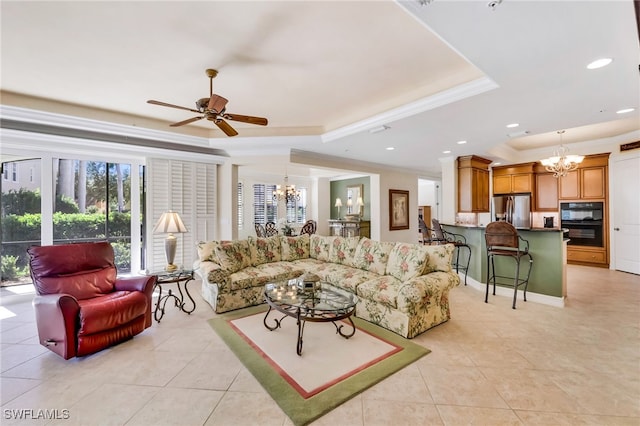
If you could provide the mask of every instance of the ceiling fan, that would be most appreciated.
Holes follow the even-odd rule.
[[[212,69],[207,69],[206,73],[210,81],[210,93],[209,97],[200,99],[196,101],[197,110],[154,100],[148,100],[147,103],[157,105],[186,110],[202,115],[171,124],[170,127],[176,127],[188,124],[205,118],[211,121],[227,135],[231,137],[238,135],[238,132],[224,120],[235,121],[264,126],[268,124],[268,120],[266,118],[227,113],[226,110],[227,99],[223,97],[213,93],[213,80],[217,75],[219,71]]]

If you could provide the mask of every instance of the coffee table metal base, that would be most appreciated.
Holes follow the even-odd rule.
[[[281,327],[281,323],[284,318],[289,317],[296,318],[298,328],[296,349],[297,355],[301,356],[302,352],[304,328],[306,322],[332,322],[336,329],[336,333],[347,339],[351,337],[355,334],[356,328],[351,318],[355,311],[355,307],[340,315],[323,315],[323,314],[311,316],[303,313],[301,308],[288,309],[284,309],[278,305],[274,304],[266,297],[269,308],[263,320],[265,327],[271,331],[275,330]],[[269,325],[267,320],[272,310],[285,314],[278,318],[273,318],[274,326]],[[351,328],[350,332],[346,335],[343,331],[344,324],[337,325],[335,321],[340,321],[344,319],[349,321]]]

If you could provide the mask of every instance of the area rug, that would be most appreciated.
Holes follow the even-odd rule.
[[[282,322],[282,327],[274,331],[267,330],[263,323],[266,306],[262,305],[222,314],[209,321],[210,325],[221,337],[287,415],[295,425],[305,425],[318,418],[375,384],[430,352],[429,350],[385,329],[354,317],[357,330],[353,337],[346,339],[337,334],[334,326],[329,323],[306,323],[304,331],[304,339],[302,357],[296,354],[297,327],[295,318],[285,318]],[[281,318],[272,312],[269,318]],[[351,327],[345,322],[345,328]]]

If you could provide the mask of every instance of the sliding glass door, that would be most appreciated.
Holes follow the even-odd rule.
[[[123,162],[110,162],[48,157],[49,159],[32,159],[6,162],[2,163],[0,229],[0,252],[2,285],[8,285],[29,280],[27,251],[28,246],[44,244],[61,244],[88,241],[108,241],[114,246],[116,265],[121,275],[144,268],[144,256],[138,255],[132,259],[132,241],[136,253],[144,253],[143,230],[144,219],[144,167]]]
[[[131,272],[131,164],[65,159],[54,159],[53,169],[55,176],[55,202],[53,218],[53,244],[87,241],[109,241],[114,248],[118,272]]]
[[[33,245],[39,245],[41,240],[41,176],[40,159],[29,159],[2,163],[2,176],[0,180],[0,202],[1,206],[0,215],[0,243],[1,279],[3,285],[19,284],[30,280],[28,267],[27,248]]]

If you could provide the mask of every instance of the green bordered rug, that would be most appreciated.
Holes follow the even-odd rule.
[[[335,380],[322,386],[315,387],[313,391],[307,391],[296,384],[292,378],[296,374],[287,371],[287,366],[278,366],[260,347],[259,341],[245,335],[234,325],[233,321],[261,313],[260,322],[268,308],[263,305],[222,314],[210,320],[209,324],[221,337],[292,421],[295,425],[306,425],[375,384],[430,352],[429,350],[385,329],[354,317],[354,322],[357,328],[356,334],[366,333],[391,345],[395,348],[384,356],[379,356]],[[306,337],[309,330],[305,329],[305,340],[302,356],[298,361],[310,360],[322,352],[313,346],[312,336]],[[281,350],[295,353],[295,336],[288,343],[281,345]],[[296,329],[295,318],[286,318],[282,328]],[[264,332],[265,336],[281,337],[273,334],[279,331],[270,332],[265,327]],[[332,325],[314,323],[314,326],[329,327],[335,331]],[[344,340],[344,347],[351,351],[353,347]],[[357,339],[352,338],[348,343],[352,346]],[[308,368],[319,368],[317,362]],[[340,339],[336,334],[335,339]]]

